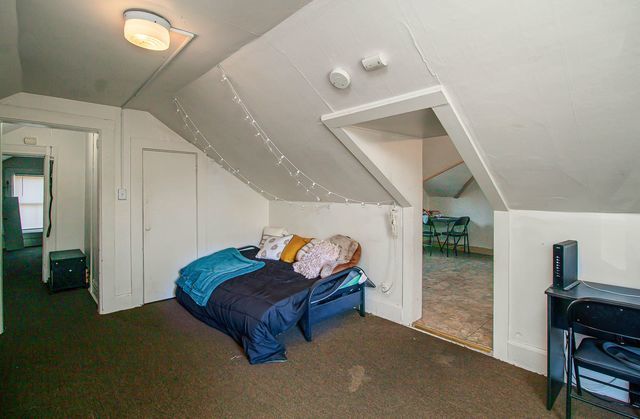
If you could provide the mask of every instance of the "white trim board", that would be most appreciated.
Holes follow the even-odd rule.
[[[507,211],[507,206],[488,169],[479,148],[462,121],[461,117],[452,104],[443,86],[434,86],[429,88],[342,110],[321,116],[321,121],[363,165],[382,186],[396,201],[400,206],[408,206],[409,202],[377,167],[351,137],[346,129],[350,126],[365,122],[424,109],[432,109],[438,118],[485,195],[495,211]]]

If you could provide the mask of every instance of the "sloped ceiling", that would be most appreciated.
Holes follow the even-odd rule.
[[[364,199],[385,199],[335,139],[319,125],[319,115],[441,83],[452,96],[511,209],[611,212],[640,212],[640,167],[636,162],[640,154],[640,118],[636,117],[640,104],[640,3],[631,0],[608,2],[583,0],[511,1],[354,1],[315,1],[259,39],[238,51],[222,63],[244,98],[279,145],[321,179],[352,194],[361,193]],[[233,105],[216,80],[215,70],[178,94],[191,108],[214,109],[228,108],[224,118],[233,117]],[[335,89],[326,81],[328,72],[338,65],[352,74],[352,87],[343,91]],[[386,53],[390,64],[386,69],[368,73],[361,68],[359,59],[378,52]],[[209,132],[238,143],[244,128],[226,122]],[[259,164],[263,156],[258,151],[252,162],[243,161],[255,177],[276,169]],[[273,178],[274,185],[287,180]]]
[[[18,49],[18,27],[15,0],[4,0],[0,2],[0,98],[22,91],[22,72]]]
[[[415,138],[428,138],[445,136],[447,133],[435,114],[432,109],[423,109],[423,110],[405,113],[362,123],[357,125],[360,127],[409,136]]]
[[[21,126],[20,124],[4,123],[2,123],[2,128],[1,130],[2,134],[7,134],[16,130],[20,128]]]
[[[0,6],[0,98],[19,91],[46,95],[109,105],[120,106],[174,50],[184,40],[180,35],[172,34],[170,50],[159,52],[144,50],[129,43],[123,37],[123,11],[132,8],[150,10],[168,19],[173,26],[194,32],[199,36],[181,54],[129,107],[148,110],[156,103],[170,100],[177,90],[204,73],[243,45],[257,38],[308,2],[304,0],[139,0],[134,2],[128,0],[91,1],[77,0],[1,0]]]
[[[434,177],[423,182],[424,189],[427,195],[437,197],[456,197],[473,177],[467,166],[463,163],[462,163]]]
[[[256,39],[222,61],[222,65],[259,122],[281,149],[304,170],[335,190],[365,200],[384,200],[389,196],[320,122],[320,115],[441,83],[453,99],[510,209],[610,212],[640,212],[640,167],[636,162],[640,154],[640,82],[640,2],[633,0],[530,0],[515,2],[508,0],[465,1],[409,0],[315,0],[263,35],[255,38],[299,6],[300,2],[285,2],[271,22],[244,26],[246,14],[259,19],[282,2],[191,1],[178,3],[167,1],[145,2],[144,6],[170,18],[174,24],[205,35],[208,25],[239,27],[241,34],[220,51],[204,43],[214,35],[201,36],[157,82],[167,94],[173,89],[205,133],[245,174],[288,199],[305,199],[288,175],[274,164],[272,157],[257,145],[214,65],[248,40]],[[20,0],[19,10],[51,3],[73,4],[61,18],[51,6],[43,6],[58,19],[48,22],[52,32],[68,33],[62,26],[73,26],[77,12],[110,15],[112,32],[102,34],[96,48],[82,49],[79,58],[69,47],[58,51],[78,74],[97,52],[124,41],[121,36],[121,11],[130,6],[126,1],[100,2]],[[55,58],[20,39],[24,91],[36,83],[37,74]],[[139,83],[153,66],[143,57],[114,67],[116,76],[105,79],[113,90]],[[148,92],[133,105],[148,109],[158,118],[186,137],[170,101]],[[337,65],[351,72],[352,86],[345,90],[336,90],[327,81],[327,73]],[[363,57],[381,52],[388,57],[388,68],[365,73],[359,62]],[[74,83],[62,83],[63,89],[44,94],[77,98],[83,91],[73,91]],[[198,9],[206,4],[221,5],[222,19]],[[82,26],[82,35],[101,23]],[[64,37],[56,42],[75,44]],[[20,35],[29,31],[20,23]],[[36,88],[46,89],[57,80]],[[124,95],[114,95],[114,104]],[[26,62],[36,70],[24,69]]]
[[[447,135],[428,139],[423,142],[422,175],[423,181],[434,177],[460,164],[463,160],[450,138]]]

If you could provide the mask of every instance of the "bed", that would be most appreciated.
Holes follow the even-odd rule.
[[[365,316],[365,306],[364,302],[365,288],[376,286],[368,279],[361,283],[356,282],[359,276],[364,275],[364,271],[358,267],[349,268],[323,279],[308,279],[294,271],[291,264],[279,261],[263,260],[266,264],[262,269],[233,278],[219,285],[204,306],[199,305],[178,286],[175,297],[194,317],[230,336],[242,346],[251,364],[255,364],[286,361],[286,349],[277,339],[278,335],[299,324],[307,340],[311,341],[313,324],[344,311],[358,308],[360,315]],[[238,249],[244,257],[254,260],[259,249],[253,245]]]

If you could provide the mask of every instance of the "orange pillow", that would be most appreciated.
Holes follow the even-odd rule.
[[[294,234],[288,245],[283,250],[280,258],[283,262],[294,263],[297,252],[304,246],[311,241],[311,238],[306,238],[295,235]]]

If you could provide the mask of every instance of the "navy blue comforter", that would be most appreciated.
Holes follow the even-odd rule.
[[[264,260],[265,268],[231,279],[219,285],[212,294],[205,306],[200,306],[187,294],[178,287],[176,293],[177,300],[194,316],[209,325],[229,335],[242,346],[251,364],[286,361],[286,349],[275,337],[281,333],[296,325],[306,309],[306,298],[315,279],[308,279],[293,271],[292,265],[279,261]],[[240,252],[247,258],[255,260],[256,248]]]

